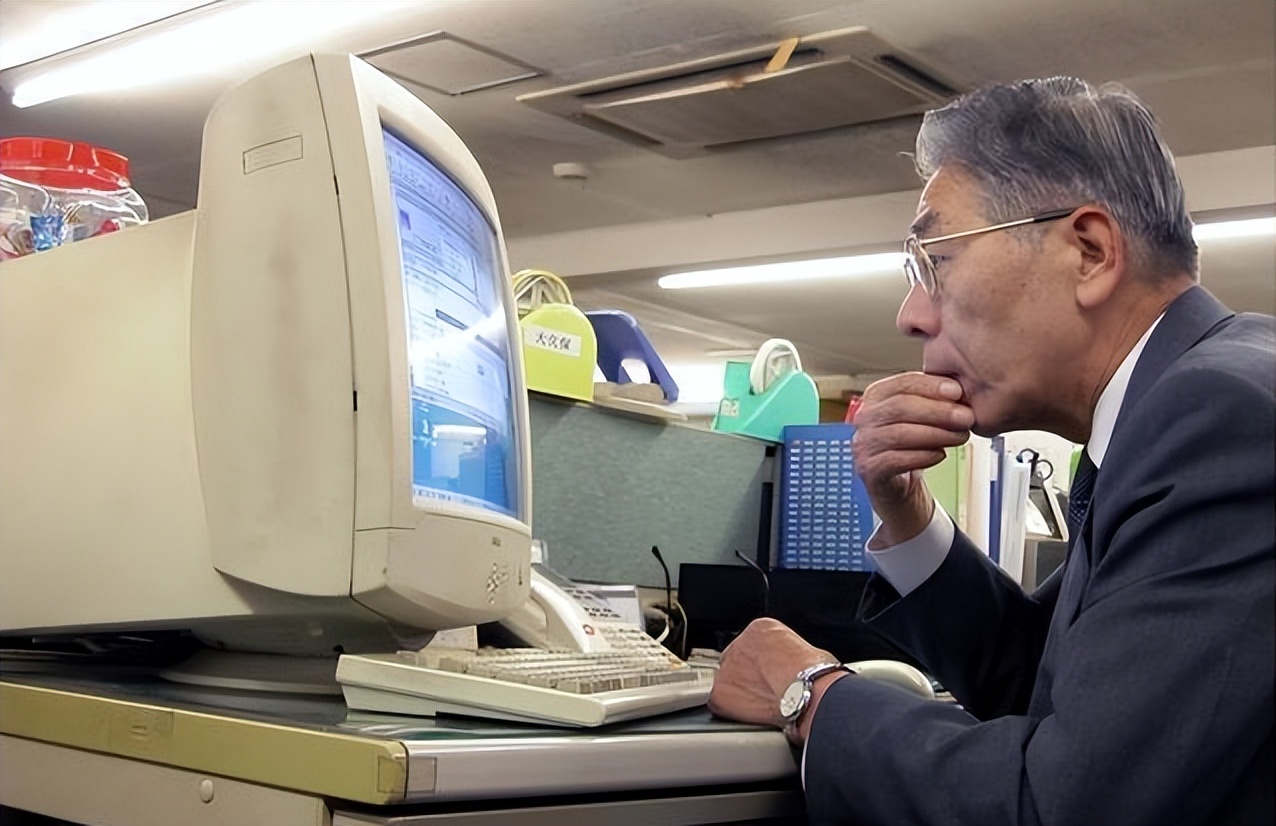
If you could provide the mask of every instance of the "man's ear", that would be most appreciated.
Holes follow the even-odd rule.
[[[1079,209],[1067,219],[1066,238],[1073,250],[1076,297],[1080,306],[1091,308],[1101,305],[1110,298],[1125,274],[1128,253],[1123,232],[1109,213],[1097,206],[1087,206]]]

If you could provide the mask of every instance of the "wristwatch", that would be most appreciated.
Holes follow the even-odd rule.
[[[819,678],[837,671],[851,672],[850,668],[840,663],[827,662],[813,665],[800,671],[794,680],[786,689],[780,699],[779,708],[781,716],[784,721],[784,733],[790,737],[794,736],[802,716],[809,706],[812,696],[812,685]]]

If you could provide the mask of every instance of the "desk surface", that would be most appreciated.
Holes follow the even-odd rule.
[[[739,784],[793,779],[797,771],[791,749],[778,731],[713,719],[704,708],[588,730],[570,730],[454,718],[420,718],[349,711],[338,697],[302,697],[178,686],[144,673],[100,673],[67,675],[5,673],[0,681],[0,733],[336,798],[378,804],[465,800]]]

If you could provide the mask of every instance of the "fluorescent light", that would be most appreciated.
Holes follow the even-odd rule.
[[[675,289],[779,283],[807,280],[843,278],[899,271],[903,267],[904,253],[883,253],[878,254],[798,261],[677,273],[660,278],[657,283],[663,289]],[[1193,235],[1198,242],[1222,239],[1276,235],[1276,217],[1198,224],[1193,227]]]
[[[0,40],[0,71],[36,61],[110,37],[209,4],[213,0],[112,0],[112,2],[74,3],[26,3],[11,10],[13,31],[7,30],[4,38]]]
[[[1276,217],[1198,224],[1193,226],[1193,237],[1198,242],[1210,240],[1276,235]]]
[[[352,26],[415,5],[407,0],[396,2],[273,2],[269,0],[255,0],[251,2],[217,3],[195,15],[178,17],[151,30],[143,29],[120,40],[61,58],[52,57],[46,70],[33,63],[13,92],[13,105],[23,108],[72,95],[129,88],[192,75],[209,74],[264,58],[286,59],[308,52],[322,37],[347,32]]]
[[[658,280],[659,286],[666,289],[676,289],[788,282],[806,280],[842,278],[902,271],[905,255],[897,252],[788,262],[688,272],[664,276]]]

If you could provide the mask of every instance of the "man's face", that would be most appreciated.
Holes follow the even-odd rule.
[[[1009,430],[1045,427],[1051,420],[1050,407],[1066,377],[1068,353],[1086,340],[1070,282],[1059,269],[1067,266],[1067,247],[1049,236],[1060,227],[1053,223],[1041,229],[1002,230],[930,245],[925,249],[935,264],[938,289],[931,297],[919,286],[913,287],[898,312],[897,328],[923,341],[923,371],[953,377],[960,383],[976,418],[975,433],[991,435]],[[941,168],[923,191],[913,229],[920,239],[980,228],[996,222],[986,214],[973,179],[957,168]]]

